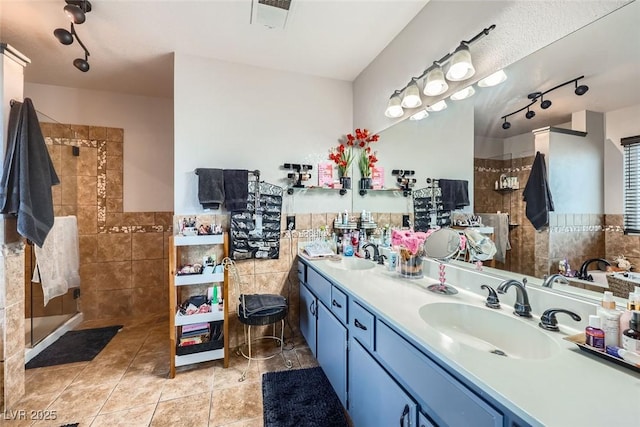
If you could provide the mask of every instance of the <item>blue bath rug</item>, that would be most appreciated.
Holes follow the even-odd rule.
[[[320,367],[301,369],[264,373],[262,379],[263,406],[264,418],[264,427],[348,427],[347,420],[342,406],[337,395]]]
[[[29,361],[25,366],[26,369],[30,369],[93,360],[123,326],[120,325],[106,327],[69,331]]]

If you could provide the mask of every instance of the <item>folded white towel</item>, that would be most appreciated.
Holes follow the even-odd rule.
[[[48,305],[49,299],[66,294],[68,289],[80,286],[79,265],[79,248],[77,222],[76,216],[68,216],[64,217],[55,217],[53,226],[46,238],[42,247],[34,246],[36,258],[36,264],[32,281],[41,283],[44,295],[44,305]]]

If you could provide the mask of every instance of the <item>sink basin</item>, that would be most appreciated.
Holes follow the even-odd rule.
[[[325,262],[328,267],[345,270],[365,270],[374,268],[376,264],[374,262],[360,258],[354,257],[341,257],[339,261],[337,261],[330,259]]]
[[[537,326],[537,321],[520,319],[487,308],[455,303],[434,303],[422,306],[419,310],[419,315],[425,322],[454,343],[481,352],[518,359],[544,359],[552,357],[560,350],[560,346],[549,336]]]

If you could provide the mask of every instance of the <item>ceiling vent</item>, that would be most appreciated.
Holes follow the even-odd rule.
[[[263,25],[271,29],[284,29],[285,25],[286,25],[291,5],[291,0],[252,0],[251,24]]]

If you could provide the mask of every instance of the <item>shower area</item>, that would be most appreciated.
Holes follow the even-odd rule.
[[[78,217],[79,212],[86,208],[83,202],[87,193],[92,197],[94,207],[96,203],[96,150],[80,146],[85,145],[89,136],[72,125],[60,124],[38,111],[38,118],[50,157],[61,184],[52,187],[54,214],[57,222],[59,217],[73,216]],[[25,343],[26,351],[25,361],[28,361],[66,332],[73,329],[83,321],[79,301],[81,287],[69,288],[66,294],[51,298],[46,304],[42,286],[37,279],[33,281],[37,266],[36,259],[36,249],[31,242],[25,245],[24,273],[25,299]],[[91,186],[90,181],[85,179],[86,176],[93,177],[93,188],[85,188]]]

